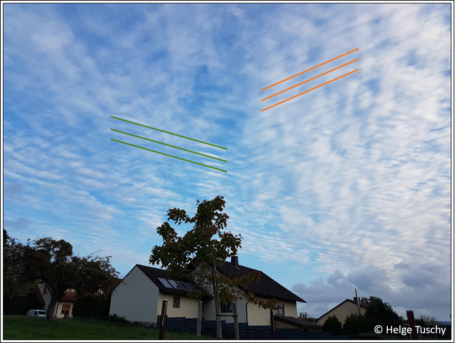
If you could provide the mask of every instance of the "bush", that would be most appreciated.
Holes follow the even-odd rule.
[[[105,297],[96,297],[88,296],[79,299],[76,301],[72,309],[73,317],[79,317],[99,319],[108,319],[110,307],[110,300]]]
[[[323,331],[326,332],[331,332],[332,335],[340,335],[342,331],[341,326],[342,328],[342,323],[339,321],[335,315],[333,315],[326,320],[323,325]]]
[[[15,296],[11,297],[7,296],[4,296],[3,301],[3,314],[6,315],[24,315],[25,313],[25,304],[26,300],[24,296]]]
[[[109,316],[109,321],[114,322],[121,326],[124,325],[128,325],[132,324],[130,322],[126,320],[124,316],[123,317],[116,315],[118,314],[114,314]]]
[[[357,335],[361,333],[374,333],[374,327],[379,324],[370,319],[363,316],[352,315],[346,318],[344,325],[344,329],[348,335]]]

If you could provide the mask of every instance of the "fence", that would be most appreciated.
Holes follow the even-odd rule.
[[[311,332],[313,331],[304,332],[297,329],[275,329],[275,340],[347,340],[351,338],[348,336],[333,336],[328,332]],[[271,340],[271,326],[249,326],[248,323],[239,323],[239,336],[241,340]],[[167,323],[166,330],[171,331],[184,332],[196,334],[197,318],[173,317],[174,318],[167,317]],[[202,318],[202,335],[206,335],[215,337],[216,333],[216,321],[207,321]],[[233,323],[226,323],[223,319],[222,324],[222,333],[223,339],[235,339]],[[161,316],[158,316],[158,323],[159,323]]]

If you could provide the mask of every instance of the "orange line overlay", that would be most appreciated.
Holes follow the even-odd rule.
[[[300,75],[316,68],[323,65],[342,57],[347,55],[360,49],[358,48],[332,59],[316,66],[297,74],[278,82],[261,90],[262,91],[272,87],[283,82]]]
[[[294,86],[288,88],[284,90],[267,97],[261,100],[262,101],[266,100],[270,98],[280,94],[288,90],[292,89],[305,83],[315,79],[319,77],[329,73],[333,71],[343,67],[352,63],[359,60],[360,59],[356,59],[352,61],[338,67],[319,75],[308,80],[302,82]]]
[[[357,69],[353,71],[348,73],[329,81],[318,86],[303,92],[299,94],[282,101],[266,108],[261,110],[261,112],[271,108],[288,101],[299,96],[318,88],[325,85],[330,83],[334,81],[342,78],[359,70],[360,69]]]

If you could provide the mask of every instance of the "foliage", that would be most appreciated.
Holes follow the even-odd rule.
[[[195,280],[200,286],[214,296],[217,322],[217,339],[221,339],[220,304],[245,299],[266,309],[274,309],[278,308],[276,299],[266,302],[258,299],[251,293],[246,291],[247,285],[251,282],[260,280],[260,272],[254,272],[232,280],[217,272],[217,266],[223,265],[227,258],[236,255],[238,250],[241,246],[242,239],[240,234],[236,236],[231,233],[225,231],[229,217],[226,213],[222,213],[226,202],[221,195],[209,201],[205,200],[201,203],[197,199],[197,214],[190,218],[183,209],[174,208],[167,211],[168,220],[172,220],[176,224],[187,223],[194,224],[193,229],[187,232],[183,237],[179,237],[174,229],[166,222],[157,228],[157,232],[163,237],[163,246],[154,246],[149,262],[153,264],[160,264],[176,275]],[[189,296],[200,300],[204,294],[200,291],[190,291]]]
[[[424,320],[422,321],[426,324],[432,325],[436,325],[436,317],[432,316],[422,315],[420,316],[420,320]]]
[[[115,312],[115,314],[109,316],[109,321],[116,323],[121,326],[124,325],[130,325],[131,323],[125,319],[125,316],[118,316]]]
[[[335,315],[334,315],[327,318],[323,325],[323,332],[331,332],[332,335],[341,335],[342,329],[342,324]]]
[[[34,281],[29,280],[23,273],[26,268],[26,262],[24,258],[24,246],[15,238],[10,237],[5,229],[3,229],[3,292],[5,299],[13,297],[18,296],[25,296],[34,285]]]
[[[366,310],[364,316],[379,322],[383,321],[391,325],[396,325],[402,323],[401,317],[394,311],[389,303],[384,303],[381,298],[370,296]]]
[[[110,265],[109,257],[93,257],[90,255],[82,257],[73,254],[73,249],[71,244],[63,240],[58,241],[48,237],[39,239],[32,241],[28,240],[28,244],[23,246],[24,251],[23,256],[25,263],[25,268],[22,275],[31,282],[39,280],[47,284],[51,290],[52,297],[47,310],[47,319],[52,321],[55,317],[54,311],[56,302],[63,297],[65,291],[69,289],[74,289],[79,296],[96,293],[98,290],[103,289],[109,285],[113,279],[117,277],[118,272]]]
[[[3,300],[3,314],[6,315],[13,315],[15,314],[20,315],[24,315],[25,300],[26,300],[24,296],[13,296],[11,297],[5,296]]]
[[[12,316],[7,315],[3,317],[3,340],[9,340],[26,341],[39,340],[52,342],[69,341],[114,341],[118,340],[127,341],[158,340],[159,334],[158,330],[144,326],[126,325],[121,326],[116,323],[108,321],[79,318],[75,318],[70,320],[60,319],[48,323],[44,318],[29,317],[16,315]],[[176,341],[197,339],[195,335],[191,334],[165,331],[165,339]],[[202,337],[203,340],[210,339],[214,339],[209,337]]]
[[[108,319],[109,315],[110,305],[110,299],[105,296],[86,296],[78,299],[75,303],[73,307],[72,313],[74,318],[79,317],[99,319]]]
[[[351,315],[346,317],[344,324],[344,329],[347,334],[352,335],[357,335],[361,333],[374,333],[374,326],[380,324],[373,320],[364,316],[360,316],[355,314],[351,314]]]

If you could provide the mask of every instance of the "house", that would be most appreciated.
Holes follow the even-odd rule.
[[[56,303],[55,308],[55,314],[56,318],[65,318],[72,317],[72,310],[76,301],[78,299],[76,291],[72,289],[68,289],[64,294],[62,298]],[[33,308],[41,309],[45,311],[47,310],[51,300],[51,288],[45,283],[39,283],[34,289],[37,307]],[[110,297],[114,289],[123,279],[114,279],[110,284],[110,285],[103,290],[99,290],[98,294],[104,294]]]
[[[156,325],[158,317],[161,313],[163,300],[168,300],[167,316],[174,317],[197,318],[198,310],[198,300],[188,297],[189,291],[198,289],[192,280],[183,279],[170,274],[165,270],[141,265],[137,264],[126,276],[120,284],[115,289],[111,298],[110,311],[110,315],[115,314],[132,322],[140,322],[148,325],[152,324]]]
[[[77,299],[76,293],[73,289],[68,289],[65,293],[63,297],[56,303],[55,308],[55,314],[56,318],[67,318],[72,316],[72,309]],[[51,288],[47,284],[43,283],[39,283],[36,287],[35,292],[38,297],[39,303],[43,304],[41,309],[47,311],[49,305],[51,300]]]
[[[123,280],[124,282],[117,286],[111,300],[110,314],[121,316],[132,322],[136,321],[146,324],[156,324],[162,308],[163,299],[168,299],[167,317],[183,317],[187,319],[195,319],[198,315],[198,301],[188,297],[189,290],[199,289],[193,280],[182,279],[169,274],[166,270],[145,266],[137,264],[127,275]],[[260,281],[248,284],[246,291],[251,292],[258,298],[264,300],[277,299],[282,308],[275,313],[284,318],[297,318],[297,302],[306,302],[261,271]],[[270,311],[249,303],[245,299],[237,301],[238,322],[254,326],[271,324]],[[217,267],[218,272],[232,279],[242,276],[256,270],[240,265],[237,256],[233,256],[230,262],[226,262],[221,266]],[[202,315],[205,321],[212,321],[216,320],[215,304],[213,298],[205,292],[202,309]],[[232,314],[232,304],[221,305],[221,314]],[[227,323],[234,323],[233,317],[221,317]]]
[[[331,316],[335,315],[342,324],[344,324],[346,317],[352,314],[359,314],[357,300],[354,296],[354,300],[347,299],[332,309],[327,312],[317,319],[318,324],[323,325],[326,320]],[[366,304],[360,303],[360,315],[364,315],[366,311]]]

